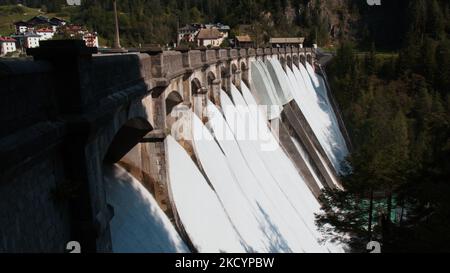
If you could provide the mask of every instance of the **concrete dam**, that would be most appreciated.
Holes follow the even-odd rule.
[[[324,240],[315,223],[315,214],[320,212],[319,196],[323,188],[342,188],[339,178],[343,162],[352,146],[314,48],[280,48],[184,50],[164,51],[153,50],[115,54],[102,54],[78,41],[49,41],[28,52],[32,59],[0,61],[1,114],[0,147],[0,252],[67,252],[67,242],[78,242],[82,252],[157,253],[189,252],[214,253],[312,253],[345,252],[345,245]]]

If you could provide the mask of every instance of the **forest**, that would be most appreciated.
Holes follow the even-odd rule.
[[[352,40],[367,49],[375,38],[380,44],[380,48],[392,49],[398,46],[404,37],[398,33],[404,33],[405,28],[403,15],[409,0],[387,1],[380,7],[368,6],[365,0],[333,0],[329,1],[311,0],[163,0],[118,0],[120,28],[122,35],[122,42],[124,46],[134,47],[140,44],[159,44],[163,45],[175,42],[177,28],[188,23],[215,23],[219,22],[230,25],[232,29],[232,34],[239,34],[241,24],[250,26],[251,31],[250,35],[262,46],[266,45],[270,37],[283,36],[291,37],[300,36],[305,37],[308,44],[316,43],[322,46],[335,46],[341,40]],[[105,39],[107,46],[112,44],[114,26],[111,0],[99,0],[81,1],[82,5],[78,8],[66,9],[66,0],[0,0],[0,5],[21,3],[29,7],[39,8],[43,11],[60,14],[65,17],[71,18],[71,22],[85,25],[97,32]],[[448,1],[443,0],[440,4],[448,14]]]
[[[405,30],[397,34],[403,39],[398,41],[374,32],[371,48],[366,54],[358,54],[354,44],[344,42],[340,45],[336,57],[328,68],[332,89],[337,99],[353,142],[354,149],[348,160],[350,167],[342,178],[346,191],[325,191],[322,197],[324,212],[316,217],[324,232],[331,237],[347,241],[353,252],[364,252],[369,241],[374,240],[382,243],[383,252],[446,252],[450,251],[450,172],[450,39],[448,5],[442,1],[408,1],[408,8],[403,14]],[[396,54],[377,54],[375,44],[394,47],[398,43]]]

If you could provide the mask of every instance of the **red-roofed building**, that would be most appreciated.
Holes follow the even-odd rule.
[[[88,33],[88,31],[85,27],[71,24],[72,25],[65,25],[65,26],[60,28],[60,32],[63,32],[68,34],[72,37],[78,36],[79,35],[83,35],[87,33]]]
[[[98,47],[99,45],[98,39],[98,35],[95,33],[88,33],[83,36],[83,40],[85,41],[87,47]]]
[[[40,28],[35,31],[36,34],[41,36],[40,40],[48,40],[52,39],[55,34],[55,32],[53,28]]]
[[[16,50],[16,40],[12,38],[8,37],[4,37],[0,36],[0,56],[6,55],[7,54],[11,52],[15,52]]]

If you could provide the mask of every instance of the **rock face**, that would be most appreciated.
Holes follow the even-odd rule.
[[[359,17],[357,13],[352,9],[353,1],[349,0],[338,0],[320,1],[316,1],[310,0],[306,6],[305,13],[310,13],[314,15],[319,17],[320,22],[324,23],[330,36],[330,42],[334,43],[337,39],[344,38],[348,39],[354,36]]]

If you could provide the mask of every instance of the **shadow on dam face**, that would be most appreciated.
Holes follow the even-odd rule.
[[[104,162],[108,164],[113,164],[117,162],[122,158],[135,146],[141,141],[146,134],[153,130],[152,126],[147,121],[142,118],[136,118],[130,120],[123,125],[114,138],[112,142],[109,147],[105,157]]]

